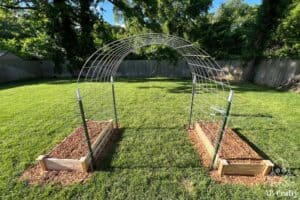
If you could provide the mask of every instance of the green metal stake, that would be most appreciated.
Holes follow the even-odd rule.
[[[82,124],[84,129],[85,137],[88,148],[89,153],[91,158],[91,169],[93,172],[95,161],[93,154],[92,147],[91,149],[91,144],[88,132],[88,129],[85,117],[85,113],[84,112],[82,100],[81,98],[79,89],[77,89],[76,92],[77,99],[79,106],[80,111],[82,120]]]
[[[114,114],[116,126],[117,129],[118,127],[118,119],[116,105],[115,95],[114,80],[113,76],[112,75],[110,79],[112,86],[112,90],[113,104]]]
[[[192,120],[193,110],[194,102],[195,90],[196,80],[196,76],[197,75],[193,74],[192,90],[192,97],[190,109],[189,124],[189,129],[191,126]]]
[[[215,161],[220,145],[225,129],[227,124],[228,118],[230,112],[231,106],[233,100],[233,96],[234,94],[233,90],[230,90],[230,95],[229,93],[227,108],[224,116],[223,123],[218,136],[215,150],[214,152],[212,161],[210,165],[210,170],[212,170],[214,166]]]

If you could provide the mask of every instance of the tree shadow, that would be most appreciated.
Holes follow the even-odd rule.
[[[160,86],[140,86],[136,88],[143,89],[166,89],[166,87]]]
[[[151,82],[171,82],[186,81],[191,80],[191,78],[187,78],[173,77],[143,77],[139,78],[135,77],[134,78],[124,77],[117,77],[116,82],[123,82],[134,83]]]
[[[51,84],[55,85],[64,84],[76,83],[76,79],[70,78],[59,79],[57,78],[37,78],[33,79],[28,79],[13,81],[8,82],[4,83],[1,83],[0,88],[0,90],[10,89],[18,87],[35,85],[42,84]]]
[[[186,93],[191,94],[192,92],[192,83],[190,82],[183,82],[179,84],[181,85],[167,90],[169,91],[167,92],[174,93]]]
[[[191,93],[192,87],[191,78],[171,77],[155,77],[139,78],[117,77],[116,82],[125,83],[132,83],[155,82],[179,82],[179,86],[168,89],[168,92],[175,93]],[[73,78],[58,78],[55,77],[51,78],[43,78],[27,79],[2,83],[1,82],[0,90],[8,89],[23,86],[41,84],[52,84],[56,85],[63,84],[76,83],[77,79]],[[257,85],[249,83],[231,83],[231,87],[234,91],[238,93],[249,92],[286,92],[288,91],[281,90],[267,86]],[[154,87],[159,87],[160,86],[153,86],[153,87],[147,86],[141,86],[140,89],[150,89]],[[161,86],[161,89],[166,88]],[[197,83],[200,84],[202,83]]]
[[[238,93],[249,92],[268,92],[272,93],[277,92],[285,92],[285,91],[277,89],[276,88],[264,85],[258,85],[251,83],[231,83],[230,85],[233,90]]]
[[[258,114],[246,114],[236,113],[232,113],[229,115],[236,117],[242,117],[257,118],[273,118],[273,116],[268,114],[256,113]]]

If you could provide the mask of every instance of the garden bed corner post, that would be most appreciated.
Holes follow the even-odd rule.
[[[222,126],[219,132],[216,144],[215,150],[213,156],[213,158],[210,165],[210,170],[212,170],[214,166],[217,155],[220,145],[223,135],[225,131],[228,120],[229,115],[233,98],[234,93],[233,90],[230,90],[230,93],[228,98],[228,102],[225,114],[224,115]]]
[[[82,100],[81,98],[79,89],[77,89],[76,92],[77,99],[79,106],[81,116],[82,120],[82,123],[84,131],[87,144],[89,152],[91,159],[91,170],[93,171],[94,166],[95,162],[92,149],[91,144],[90,137],[89,139],[88,129],[85,117],[85,113],[84,112]]]

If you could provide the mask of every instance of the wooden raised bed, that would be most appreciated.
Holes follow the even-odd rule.
[[[264,160],[249,144],[244,141],[231,129],[227,128],[222,140],[221,145],[214,164],[214,168],[218,168],[218,175],[246,175],[250,176],[259,175],[268,175],[274,165],[270,160]],[[200,122],[195,124],[195,131],[205,147],[209,155],[212,159],[215,149],[213,144],[215,144],[218,132],[218,124],[215,122]]]
[[[80,153],[84,152],[86,154],[84,156],[76,158],[76,156],[66,156],[67,157],[62,159],[63,155],[58,158],[51,156],[51,154],[54,154],[54,151],[59,148],[63,148],[64,143],[74,142],[74,134],[80,134],[79,137],[83,137],[81,139],[82,141],[84,136],[83,136],[82,127],[79,127],[71,134],[67,137],[50,152],[46,155],[40,155],[37,159],[41,168],[45,171],[52,170],[62,170],[87,172],[91,164],[91,159],[89,154],[87,150],[87,146],[85,143],[85,150]],[[112,133],[113,127],[113,120],[108,120],[110,121],[98,122],[92,121],[88,121],[88,125],[92,123],[96,124],[96,126],[100,124],[103,126],[98,132],[94,133],[92,140],[91,138],[92,143],[92,148],[94,157],[97,157],[102,151],[109,139]],[[89,132],[90,138],[91,136],[90,131],[97,131],[92,128],[89,128]],[[68,157],[73,157],[69,159]],[[79,142],[83,143],[83,141]]]

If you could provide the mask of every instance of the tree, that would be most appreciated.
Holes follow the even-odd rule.
[[[204,36],[203,42],[206,48],[210,50],[215,57],[220,58],[240,58],[247,59],[253,56],[252,47],[251,49],[253,35],[254,33],[254,28],[256,24],[255,17],[256,17],[257,7],[248,5],[244,1],[240,0],[231,0],[221,5],[219,9],[210,17],[210,22],[206,29],[208,30]]]
[[[32,32],[31,40],[35,42],[42,42],[40,46],[48,50],[48,55],[39,57],[42,58],[51,58],[55,63],[56,69],[61,69],[60,66],[65,60],[69,61],[70,65],[68,65],[70,71],[72,72],[82,66],[82,64],[88,55],[95,49],[94,44],[94,40],[92,34],[95,15],[90,8],[93,1],[77,0],[57,0],[49,1],[27,0],[21,0],[17,1],[5,0],[0,6],[5,13],[17,13],[26,12],[26,18],[22,16],[15,17],[20,21],[22,19],[26,19],[26,22],[32,26],[37,23],[43,23],[39,30],[41,30],[44,42],[49,41],[51,42],[52,49],[47,48],[39,38],[36,37],[35,33],[39,33],[38,31],[33,29]],[[24,57],[29,57],[30,52],[23,51]],[[26,39],[26,47],[32,46],[33,45],[28,45],[29,39]],[[16,31],[22,34],[23,30],[19,29]],[[18,47],[15,51],[22,52]],[[26,50],[30,50],[27,47]],[[36,49],[43,50],[38,48]]]
[[[269,40],[266,44],[266,48],[264,50],[263,55],[267,57],[299,57],[300,53],[300,3],[294,0],[286,9],[286,11],[283,16],[280,20],[278,25],[275,30],[276,31],[271,32]]]
[[[113,4],[116,17],[121,19],[121,21],[125,23],[126,29],[126,35],[141,34],[139,33],[154,32],[164,33],[182,37],[193,42],[202,43],[201,30],[205,30],[205,26],[208,21],[206,16],[212,1],[210,0],[149,0],[145,1],[141,0],[108,0]],[[138,57],[145,57],[146,54],[149,59],[156,56],[162,59],[167,59],[174,60],[177,56],[175,52],[165,47],[147,47],[149,48],[144,48],[138,53]]]

